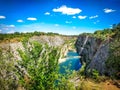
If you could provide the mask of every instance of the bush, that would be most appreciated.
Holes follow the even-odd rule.
[[[2,49],[0,49],[0,89],[3,90],[16,90],[17,86],[17,78],[15,74],[16,72],[16,70],[14,66],[14,62],[12,57],[12,53],[11,55],[10,51],[4,51],[4,53]]]
[[[92,78],[97,80],[99,77],[99,72],[97,70],[93,69],[92,72]]]
[[[24,43],[25,51],[19,50],[18,51],[22,59],[23,60],[18,63],[24,68],[25,68],[25,69],[28,74],[28,76],[26,77],[30,78],[29,81],[29,83],[26,83],[25,78],[24,80],[25,74],[21,79],[23,86],[27,88],[27,89],[38,90],[53,90],[55,87],[55,82],[58,78],[58,65],[59,53],[58,48],[52,47],[50,47],[46,45],[44,46],[38,43],[39,42],[34,42],[30,43],[24,41]],[[29,44],[30,46],[31,47],[26,46]]]

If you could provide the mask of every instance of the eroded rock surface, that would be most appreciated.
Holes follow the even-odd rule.
[[[87,64],[86,69],[87,72],[89,70],[90,71],[94,69],[98,70],[100,74],[105,74],[107,71],[105,63],[109,55],[108,56],[109,52],[109,41],[107,40],[103,41],[103,40],[95,38],[96,37],[91,37],[80,35],[82,36],[79,36],[77,40],[75,45],[77,50],[77,51],[82,58],[81,59],[82,64],[85,63]]]

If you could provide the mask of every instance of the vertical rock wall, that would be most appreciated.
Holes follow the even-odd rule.
[[[107,72],[105,63],[108,57],[109,47],[109,42],[108,40],[104,41],[100,39],[98,39],[94,37],[89,37],[87,36],[82,35],[80,36],[79,36],[75,44],[76,48],[77,51],[80,56],[82,57],[81,60],[82,63],[86,63],[87,65],[86,67],[86,71],[90,70],[90,71],[94,69],[98,70],[100,74],[105,74]],[[87,42],[86,39],[87,37],[88,37]],[[85,42],[85,46],[84,44]]]

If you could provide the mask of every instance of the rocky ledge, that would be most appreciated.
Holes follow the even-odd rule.
[[[94,69],[98,71],[101,75],[108,73],[105,63],[109,55],[109,40],[104,40],[98,39],[94,37],[84,36],[86,35],[80,35],[77,40],[75,44],[77,52],[81,57],[81,60],[82,64],[86,63],[86,67],[85,72],[88,73],[88,70],[90,72]]]

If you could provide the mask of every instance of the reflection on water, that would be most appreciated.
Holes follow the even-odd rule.
[[[67,53],[67,57],[68,59],[66,61],[59,64],[60,66],[60,73],[65,73],[65,69],[72,70],[76,70],[76,71],[80,69],[81,67],[80,59],[78,58],[71,58],[74,56],[79,56],[76,52],[70,51]]]

